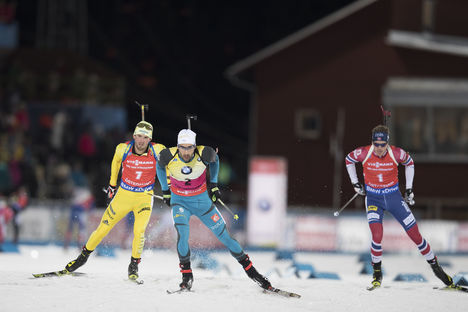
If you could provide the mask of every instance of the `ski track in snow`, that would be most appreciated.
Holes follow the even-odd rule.
[[[296,253],[295,258],[297,262],[313,264],[317,272],[336,272],[342,280],[318,279],[308,279],[303,271],[298,279],[289,268],[292,261],[276,261],[274,252],[249,252],[250,257],[259,272],[267,274],[274,287],[302,294],[302,299],[286,298],[271,294],[266,294],[242,272],[241,266],[226,252],[213,252],[210,256],[219,262],[222,268],[217,271],[193,267],[194,279],[193,292],[168,295],[165,290],[176,290],[181,279],[176,252],[171,251],[145,250],[139,268],[140,278],[144,280],[144,285],[137,285],[127,280],[127,269],[130,257],[130,250],[116,250],[116,257],[99,257],[93,254],[85,265],[77,271],[86,273],[85,276],[69,276],[34,279],[31,274],[59,270],[79,254],[78,249],[65,250],[56,246],[20,246],[20,253],[0,253],[0,311],[67,311],[185,311],[209,312],[250,311],[262,312],[305,311],[387,312],[432,311],[464,311],[468,305],[468,293],[434,290],[433,286],[444,286],[433,274],[423,257],[418,254],[384,255],[383,262],[384,277],[383,287],[372,292],[366,290],[372,276],[360,274],[363,264],[358,261],[358,255],[307,253]],[[448,262],[452,266],[444,268],[451,275],[468,271],[468,256],[439,256],[441,263]],[[399,273],[420,273],[429,281],[424,283],[414,282],[396,282],[392,279]]]

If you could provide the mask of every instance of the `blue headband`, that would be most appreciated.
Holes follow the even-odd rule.
[[[389,138],[388,134],[383,132],[374,132],[372,136],[372,141],[383,141],[388,142],[388,138]]]

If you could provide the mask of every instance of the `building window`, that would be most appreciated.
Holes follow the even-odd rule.
[[[321,121],[320,114],[316,110],[310,109],[298,109],[295,114],[295,130],[296,136],[302,139],[318,139],[321,134]]]
[[[405,149],[419,162],[459,162],[468,163],[468,80],[433,79],[419,79],[391,78],[384,87],[384,104],[392,113],[389,123],[392,143]]]

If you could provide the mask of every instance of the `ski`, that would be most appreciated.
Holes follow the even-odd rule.
[[[381,284],[379,283],[373,283],[372,285],[366,288],[368,291],[372,291],[381,287]]]
[[[272,294],[276,294],[281,296],[286,297],[301,298],[301,295],[295,293],[282,290],[274,287],[270,287],[269,289],[264,289],[264,293]]]
[[[65,269],[63,270],[49,272],[32,274],[35,278],[52,277],[58,277],[67,275],[76,276],[80,276],[85,275],[85,273],[77,272],[70,272]]]
[[[192,292],[192,291],[186,288],[181,288],[177,290],[166,290],[167,294],[173,294],[187,292]]]
[[[368,291],[372,291],[381,287],[377,285],[373,285],[371,286],[370,286],[366,288]]]
[[[456,291],[467,292],[468,294],[468,287],[465,287],[457,285],[450,285],[452,286],[437,287],[433,287],[433,289],[448,291]]]
[[[140,278],[140,280],[136,278],[129,278],[128,280],[138,285],[140,285],[144,284],[144,280],[141,280]]]

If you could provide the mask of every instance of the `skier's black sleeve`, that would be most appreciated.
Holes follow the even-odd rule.
[[[205,146],[202,152],[201,157],[201,158],[204,163],[212,163],[216,161],[216,156],[217,156],[215,151],[212,147],[206,146]]]
[[[172,159],[174,157],[168,148],[165,148],[167,149],[162,150],[159,155],[159,165],[163,168],[165,168],[169,163]]]

